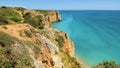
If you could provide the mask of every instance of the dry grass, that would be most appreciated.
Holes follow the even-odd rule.
[[[27,40],[31,41],[31,38],[24,36],[22,37],[18,34],[20,34],[20,31],[22,31],[30,29],[29,25],[25,24],[15,24],[13,25],[3,25],[8,28],[6,29],[2,27],[4,26],[0,26],[0,32],[3,32],[8,34],[19,39],[20,40]]]

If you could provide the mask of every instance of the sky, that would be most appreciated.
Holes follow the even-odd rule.
[[[18,7],[22,7],[30,9],[44,9],[48,10],[46,9],[55,10],[120,10],[120,0],[0,0],[0,6],[9,6]]]

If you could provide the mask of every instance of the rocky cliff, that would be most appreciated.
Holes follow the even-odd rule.
[[[46,10],[28,10],[24,8],[18,7],[13,8],[11,7],[1,7],[0,10],[0,50],[0,67],[3,68],[25,68],[82,68],[81,64],[76,60],[74,53],[74,45],[72,41],[71,41],[66,33],[62,32],[52,28],[51,25],[53,23],[57,21],[61,21],[61,17],[58,11]]]

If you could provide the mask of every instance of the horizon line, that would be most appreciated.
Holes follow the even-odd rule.
[[[71,10],[72,12],[73,10],[89,10],[90,11],[90,10],[92,11],[92,10],[95,10],[96,11],[96,10],[120,11],[120,9],[43,9],[43,8],[28,8],[23,6],[6,6],[6,7],[22,7],[22,8],[25,8],[30,10],[58,10],[58,11],[62,11],[62,10],[65,11],[65,10]],[[2,6],[0,5],[1,8]],[[4,5],[5,6],[5,5]]]

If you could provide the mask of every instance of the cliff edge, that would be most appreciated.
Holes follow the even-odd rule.
[[[20,7],[1,7],[0,10],[0,67],[3,68],[43,68],[83,68],[81,64],[79,63],[75,57],[74,52],[74,45],[72,41],[69,38],[67,34],[61,31],[56,30],[51,27],[51,24],[57,21],[61,21],[61,17],[58,11],[46,10],[28,10],[24,8]]]

